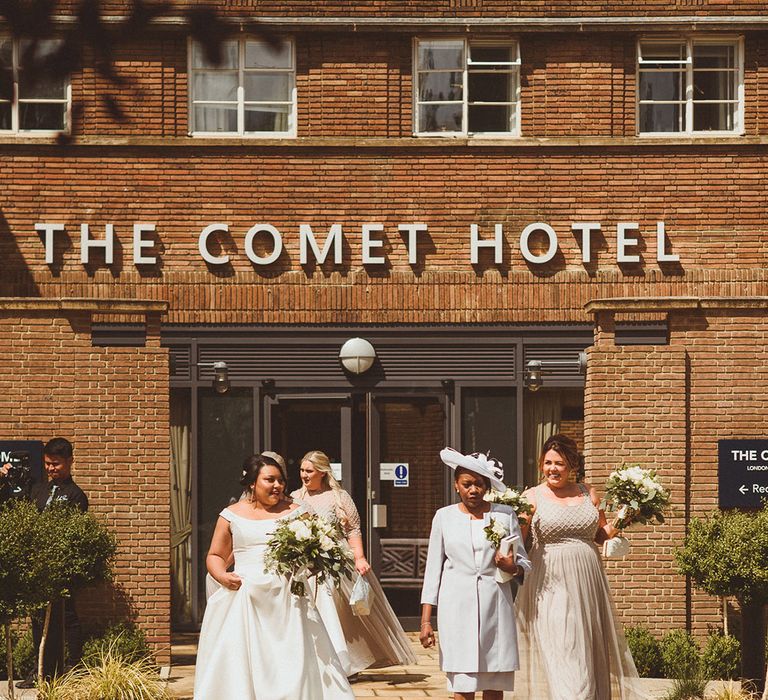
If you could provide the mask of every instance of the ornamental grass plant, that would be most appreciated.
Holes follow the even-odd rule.
[[[172,700],[165,681],[160,678],[153,660],[150,656],[134,661],[127,661],[113,642],[110,646],[99,650],[94,661],[80,664],[65,675],[41,682],[38,688],[38,700]]]
[[[662,700],[704,700],[707,681],[699,676],[676,679],[667,694],[662,697]]]
[[[735,682],[731,681],[726,685],[714,691],[707,698],[707,700],[752,700],[755,696],[747,690],[740,687]]]

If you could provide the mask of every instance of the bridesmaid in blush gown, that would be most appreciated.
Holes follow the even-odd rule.
[[[353,581],[343,577],[339,589],[323,585],[317,596],[317,607],[347,675],[351,676],[367,668],[377,668],[395,665],[414,665],[416,659],[408,640],[364,554],[359,513],[351,497],[333,477],[329,459],[325,453],[316,450],[308,453],[301,459],[300,470],[303,487],[293,492],[291,496],[325,519],[340,524],[354,557],[356,573],[364,577],[372,589],[370,615],[358,617],[353,614],[349,602]]]
[[[639,689],[638,675],[619,623],[596,543],[616,535],[616,530],[607,523],[594,488],[570,478],[580,472],[582,459],[573,440],[562,434],[547,439],[539,462],[545,482],[525,493],[535,510],[529,522],[533,540],[529,552],[532,568],[516,599],[521,667],[517,676],[514,697],[527,700],[638,700],[644,696]]]
[[[290,519],[307,510],[284,500],[285,476],[276,462],[266,456],[247,460],[241,484],[250,491],[250,500],[242,500],[223,510],[217,523],[206,562],[210,574],[216,583],[205,612],[199,641],[194,692],[194,700],[350,700],[354,697],[327,632],[310,600],[291,595],[287,579],[264,570],[264,558],[268,540],[278,519]],[[234,572],[226,571],[234,553]]]

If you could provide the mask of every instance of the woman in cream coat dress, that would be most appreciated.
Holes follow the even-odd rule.
[[[447,674],[448,688],[456,698],[473,698],[475,691],[483,691],[484,700],[501,699],[504,690],[513,690],[514,673],[519,667],[512,584],[496,582],[496,569],[519,575],[531,569],[516,516],[511,507],[485,502],[483,497],[490,486],[503,491],[505,487],[498,477],[498,463],[481,454],[466,456],[447,448],[441,452],[442,461],[456,469],[455,485],[462,502],[439,509],[433,521],[421,599],[422,607],[421,642],[426,648],[435,644],[431,624],[431,608],[437,604],[440,659],[441,669]],[[500,520],[510,535],[519,538],[516,556],[502,557],[486,538],[483,529],[492,519]]]

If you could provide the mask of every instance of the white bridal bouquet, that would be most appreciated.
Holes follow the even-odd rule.
[[[489,514],[488,524],[483,529],[486,539],[499,551],[502,556],[516,555],[519,538],[514,535],[510,535],[508,527],[504,524],[500,518],[495,518]],[[500,583],[504,583],[512,579],[514,575],[497,568],[495,574],[495,580]]]
[[[525,524],[528,520],[532,511],[532,507],[528,500],[524,497],[520,491],[508,487],[504,492],[493,489],[487,491],[483,499],[489,502],[510,506],[514,509],[518,518]]]
[[[343,543],[343,537],[339,527],[313,514],[305,513],[296,517],[277,520],[275,530],[267,542],[268,551],[265,557],[265,570],[289,577],[291,593],[297,596],[306,596],[306,578],[314,576],[318,585],[330,580],[338,587],[342,576],[350,578],[354,563],[352,554]]]
[[[664,523],[664,512],[669,509],[670,497],[669,492],[664,489],[653,470],[644,469],[637,465],[623,467],[612,472],[606,482],[606,511],[615,513],[614,526],[621,531],[635,523]],[[619,557],[627,553],[629,547],[628,542],[620,536],[604,542],[604,555]]]

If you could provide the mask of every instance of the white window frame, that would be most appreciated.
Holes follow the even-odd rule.
[[[417,137],[466,138],[519,138],[521,133],[521,81],[520,76],[521,68],[520,45],[518,39],[507,37],[472,39],[467,37],[444,36],[433,37],[414,37],[412,49],[413,117],[412,134]],[[419,44],[423,42],[464,42],[464,52],[462,114],[462,130],[443,132],[419,131],[420,106],[430,102],[420,102],[419,97],[419,73],[418,56]],[[505,64],[512,68],[511,72],[516,71],[516,81],[514,91],[514,102],[474,103],[472,104],[508,104],[513,106],[515,118],[515,127],[512,131],[496,132],[473,132],[468,130],[469,110],[469,84],[468,80],[471,58],[470,45],[479,46],[511,46],[514,50],[514,61]],[[499,61],[491,65],[502,65]],[[475,65],[484,65],[479,62]],[[463,72],[458,70],[451,72]]]
[[[0,135],[13,135],[41,137],[48,137],[71,133],[72,109],[71,76],[66,77],[65,98],[30,98],[20,99],[19,92],[20,44],[24,40],[7,36],[0,36],[3,41],[12,41],[12,96],[10,100],[0,99],[0,104],[11,104],[11,129],[0,129]],[[20,119],[19,111],[21,104],[35,104],[65,104],[64,128],[53,130],[29,129],[21,129],[19,125]],[[41,41],[62,41],[57,39],[49,39]]]
[[[291,63],[290,68],[284,70],[292,77],[292,84],[290,96],[290,109],[288,115],[289,128],[285,131],[268,131],[244,132],[245,116],[244,82],[245,68],[245,44],[249,41],[258,42],[262,40],[252,36],[231,39],[238,42],[238,48],[237,131],[226,132],[218,131],[209,132],[196,130],[194,123],[194,105],[209,102],[194,99],[193,88],[194,71],[199,70],[193,68],[193,50],[194,40],[190,37],[188,41],[187,59],[188,69],[188,135],[193,137],[216,138],[226,139],[231,138],[257,139],[272,138],[295,138],[297,134],[297,111],[296,60],[295,41],[293,37],[286,36],[279,39],[289,44]],[[284,103],[278,100],[271,100],[269,104]],[[248,72],[258,72],[260,69],[248,69]],[[276,69],[263,69],[267,72],[275,72]],[[220,105],[221,101],[209,101]]]
[[[698,36],[684,35],[671,36],[646,35],[639,38],[636,47],[636,132],[638,136],[654,138],[697,137],[728,137],[743,136],[744,130],[744,37],[740,35],[702,35]],[[640,99],[641,49],[642,43],[679,45],[685,43],[686,57],[683,63],[685,80],[684,90],[685,94],[684,102],[686,106],[685,128],[679,131],[647,132],[641,131],[640,118],[640,104],[666,103],[658,100],[646,101]],[[736,108],[734,112],[734,128],[730,130],[694,130],[694,108],[693,89],[694,79],[693,56],[693,46],[704,44],[721,45],[730,44],[734,47],[736,70]],[[682,65],[679,61],[649,61],[649,63],[676,65]]]

